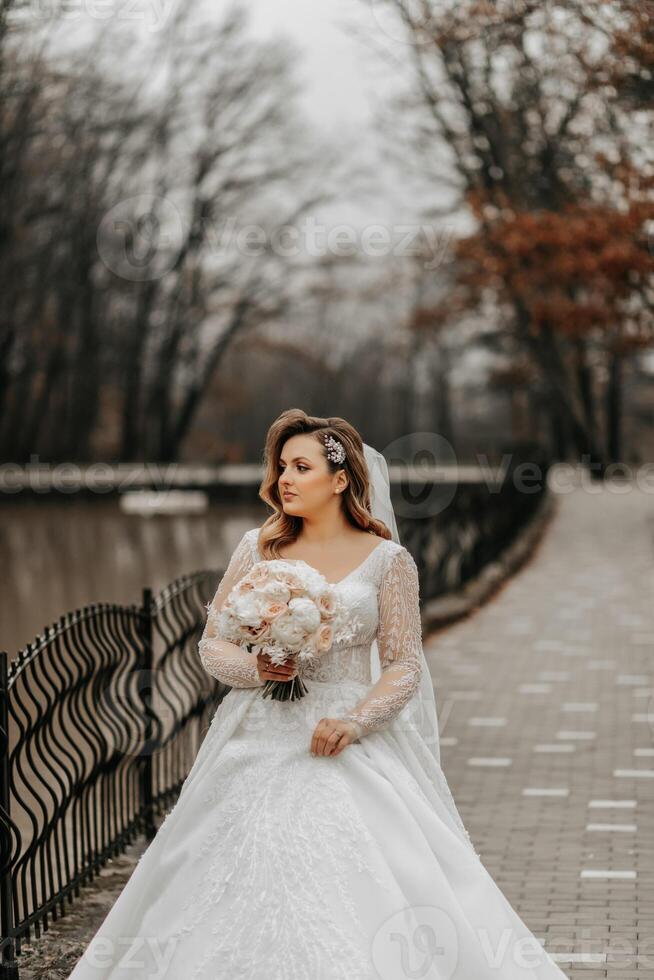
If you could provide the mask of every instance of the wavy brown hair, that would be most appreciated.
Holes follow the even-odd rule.
[[[392,539],[392,533],[384,522],[372,516],[370,509],[370,489],[362,439],[357,430],[342,417],[323,418],[309,415],[301,409],[293,408],[282,413],[271,425],[267,433],[263,457],[265,471],[258,495],[274,511],[263,524],[259,533],[258,542],[261,553],[267,559],[281,557],[278,550],[297,539],[302,527],[302,518],[285,513],[279,493],[278,482],[281,472],[279,460],[283,446],[287,439],[299,434],[314,434],[332,474],[343,468],[349,477],[348,485],[341,495],[343,512],[352,526],[387,539]],[[347,457],[342,463],[336,463],[329,459],[323,439],[329,434],[342,443]]]

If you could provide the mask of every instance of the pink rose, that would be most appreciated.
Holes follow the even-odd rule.
[[[317,604],[322,617],[332,617],[335,609],[335,603],[334,598],[330,593],[325,593],[320,596]]]
[[[269,628],[267,623],[264,623],[259,627],[249,626],[245,627],[246,634],[253,640],[259,640],[266,637]]]
[[[281,572],[279,578],[287,588],[288,588],[292,595],[300,595],[305,593],[305,587],[303,584],[293,572]]]
[[[268,602],[263,611],[263,618],[269,622],[279,617],[288,611],[288,605],[284,602],[273,600]]]
[[[322,624],[314,635],[315,637],[315,650],[320,653],[325,652],[332,646],[333,638],[333,630],[331,626],[327,624]]]
[[[270,576],[269,569],[265,563],[261,562],[254,566],[249,573],[247,577],[253,586],[260,586],[269,580]]]

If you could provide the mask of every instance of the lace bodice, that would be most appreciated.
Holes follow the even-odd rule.
[[[419,584],[417,568],[409,551],[395,541],[382,539],[364,561],[334,585],[345,605],[352,629],[351,639],[347,643],[334,644],[328,652],[301,667],[301,675],[305,680],[342,684],[345,690],[347,681],[371,684],[371,688],[342,717],[352,723],[359,736],[384,728],[396,717],[418,688],[422,669],[422,639],[419,600]],[[234,586],[256,562],[264,560],[258,548],[259,527],[255,527],[245,533],[235,549],[208,609],[207,619],[199,647],[201,662],[206,671],[231,687],[244,688],[264,685],[258,674],[255,654],[220,637],[218,614],[226,597]],[[370,648],[376,638],[381,672],[375,684],[371,683]]]

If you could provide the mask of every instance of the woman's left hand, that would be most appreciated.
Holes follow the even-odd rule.
[[[321,718],[314,731],[311,743],[311,751],[312,755],[336,756],[350,743],[357,740],[358,736],[354,726],[350,722],[339,719],[327,718]]]

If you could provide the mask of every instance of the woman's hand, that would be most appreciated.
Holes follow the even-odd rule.
[[[273,664],[269,655],[262,652],[258,652],[257,657],[257,668],[260,680],[289,681],[297,675],[297,665],[291,660],[287,660],[281,665]]]
[[[334,756],[339,754],[344,748],[359,737],[352,723],[339,719],[321,718],[314,731],[311,743],[311,751],[312,755]]]

